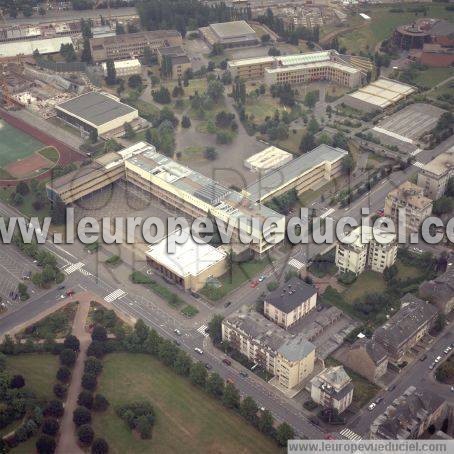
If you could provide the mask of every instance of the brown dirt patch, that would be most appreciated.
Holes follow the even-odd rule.
[[[45,170],[50,168],[54,166],[54,163],[47,159],[39,153],[34,153],[34,154],[23,159],[14,162],[7,165],[5,169],[10,175],[18,179],[35,176],[41,173]]]

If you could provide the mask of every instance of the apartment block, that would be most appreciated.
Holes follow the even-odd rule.
[[[147,46],[155,54],[159,48],[165,47],[182,45],[182,38],[180,33],[175,30],[156,30],[154,31],[145,31],[136,33],[116,35],[117,36],[92,38],[90,40],[90,45],[92,57],[95,62],[101,62],[110,59],[115,60],[137,58],[143,56],[144,50]]]
[[[423,188],[408,181],[406,181],[395,189],[389,192],[385,200],[384,215],[392,219],[398,228],[398,220],[399,210],[403,210],[403,217],[402,222],[405,222],[407,232],[417,232],[425,219],[431,215],[432,211],[432,200],[425,196]]]
[[[336,247],[336,265],[341,272],[351,272],[357,275],[361,274],[366,268],[376,272],[383,273],[386,268],[388,268],[394,264],[397,256],[397,249],[396,234],[386,232],[380,229],[365,226],[363,227],[358,227],[340,241]]]
[[[347,374],[342,366],[328,367],[311,379],[311,397],[314,402],[326,409],[331,409],[336,410],[340,415],[349,407],[352,402],[354,389],[351,378]]]
[[[222,339],[250,360],[275,376],[280,386],[288,390],[295,388],[313,371],[315,359],[315,346],[302,335],[293,335],[271,322],[251,308],[244,306],[238,311],[224,319],[222,325]]]
[[[317,299],[317,292],[316,288],[310,285],[295,276],[282,286],[268,294],[264,302],[264,315],[273,322],[285,329],[287,329],[299,322],[304,317],[315,308]]]
[[[443,153],[439,155],[434,159],[425,165],[418,174],[417,185],[424,189],[424,195],[432,200],[436,200],[443,196],[445,193],[449,179],[454,177],[454,148],[449,152]]]

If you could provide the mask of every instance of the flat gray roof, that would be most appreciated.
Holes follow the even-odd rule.
[[[245,191],[250,194],[251,199],[257,201],[267,196],[266,195],[296,178],[305,172],[326,161],[333,162],[347,155],[349,153],[342,149],[333,147],[323,144],[321,144],[310,152],[306,153],[299,157],[294,159],[275,170],[265,175],[260,179],[246,188]]]
[[[211,29],[221,38],[227,39],[228,38],[232,38],[240,36],[255,34],[254,30],[246,21],[242,20],[240,21],[235,21],[222,23],[218,23],[210,24]]]
[[[60,104],[55,107],[59,109],[83,119],[97,126],[102,125],[120,117],[137,110],[108,96],[95,92],[91,92],[82,95]]]

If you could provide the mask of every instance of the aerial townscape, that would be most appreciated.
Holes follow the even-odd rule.
[[[454,0],[0,0],[0,454],[140,454],[144,453],[259,454],[294,452],[375,452],[454,452]],[[358,446],[398,440],[416,444],[371,451]]]

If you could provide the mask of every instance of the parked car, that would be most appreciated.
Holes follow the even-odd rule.
[[[229,359],[225,358],[222,360],[223,363],[229,366],[231,365],[231,361]]]
[[[380,404],[383,400],[384,399],[383,396],[380,396],[376,398],[375,403],[376,405]]]
[[[58,290],[63,290],[66,288],[64,287],[66,286],[62,285],[58,287]]]
[[[435,366],[435,363],[433,363],[429,366],[429,370],[433,370]]]
[[[420,361],[425,361],[427,358],[427,354],[424,354],[420,359]]]
[[[244,378],[248,377],[248,373],[247,373],[243,371],[242,370],[239,374],[240,376]]]
[[[205,363],[205,367],[207,370],[211,370],[212,368],[212,367],[209,363]]]
[[[231,301],[227,301],[224,305],[225,308],[227,308],[233,303]]]
[[[174,333],[179,336],[181,336],[181,331],[180,330],[176,328],[175,330],[174,328]]]
[[[395,384],[391,385],[388,389],[388,391],[393,391],[396,387],[396,385]]]
[[[376,407],[376,403],[375,402],[371,403],[368,407],[368,410],[371,411]]]
[[[73,296],[75,293],[75,291],[71,289],[70,289],[66,292],[66,296]]]
[[[440,355],[436,357],[434,361],[436,363],[438,363],[442,358]]]
[[[194,351],[201,355],[203,354],[203,350],[197,347],[196,348],[195,346]]]
[[[256,288],[258,284],[258,281],[254,280],[256,281],[252,281],[250,285],[251,288]]]

